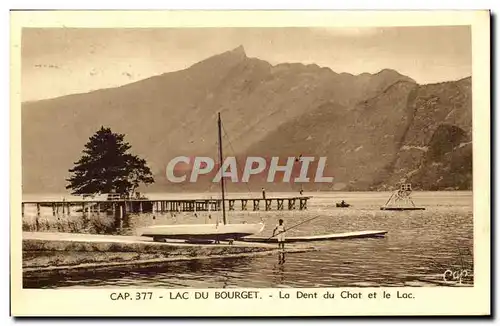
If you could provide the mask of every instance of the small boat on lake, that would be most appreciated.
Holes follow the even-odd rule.
[[[351,206],[351,205],[342,200],[340,203],[336,203],[336,207],[346,208]]]

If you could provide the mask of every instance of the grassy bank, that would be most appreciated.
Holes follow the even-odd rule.
[[[219,245],[192,245],[181,243],[160,243],[144,241],[133,237],[117,236],[88,235],[82,234],[76,235],[60,233],[26,233],[22,243],[23,257],[23,269],[25,273],[34,274],[32,273],[84,269],[91,269],[124,266],[130,267],[184,260],[235,257],[245,257],[257,255],[274,253],[278,250],[275,245],[238,243],[232,245],[223,244]],[[311,250],[310,247],[295,246],[289,248],[287,252],[301,252]]]
[[[37,268],[41,269],[58,266],[68,266],[66,267],[77,266],[83,264],[93,264],[119,262],[146,260],[162,258],[167,258],[169,254],[157,253],[145,253],[123,252],[105,252],[61,251],[43,251],[23,251],[23,268]]]
[[[25,232],[59,232],[78,233],[101,234],[115,234],[120,228],[119,222],[114,217],[105,215],[95,216],[96,215],[84,216],[78,215],[76,216],[64,216],[58,217],[46,216],[38,217],[34,216],[28,217],[23,217],[22,224],[22,230]]]
[[[42,240],[34,239],[23,239],[23,243],[22,248],[24,253],[29,253],[26,257],[35,257],[40,253],[51,253],[56,254],[67,253],[78,254],[85,253],[96,256],[103,254],[113,253],[118,254],[132,253],[149,254],[160,254],[170,256],[185,256],[189,257],[202,256],[221,255],[229,253],[240,253],[264,251],[276,248],[273,246],[232,245],[192,245],[146,242],[132,242],[128,243],[107,241],[109,242],[79,241]]]
[[[30,253],[23,253],[28,258],[23,269],[23,278],[32,282],[38,283],[42,280],[55,279],[72,275],[87,278],[93,278],[95,273],[112,271],[131,272],[142,269],[164,268],[165,264],[174,264],[178,262],[195,260],[200,262],[215,259],[247,259],[260,256],[278,254],[283,252],[275,248],[269,250],[254,252],[239,253],[220,255],[188,257],[184,256],[173,257],[160,253],[100,253],[96,255],[83,252],[73,253],[69,253],[39,252],[34,256]],[[315,250],[312,248],[289,248],[285,252],[290,253],[297,253]]]

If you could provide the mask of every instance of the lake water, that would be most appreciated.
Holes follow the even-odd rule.
[[[357,192],[353,193],[312,193],[313,198],[308,202],[308,211],[229,212],[230,222],[256,222],[263,218],[267,225],[263,235],[270,235],[278,219],[283,218],[288,227],[315,216],[314,220],[289,231],[287,235],[314,235],[369,230],[384,230],[389,232],[385,238],[341,240],[309,243],[317,247],[319,251],[286,254],[284,262],[278,255],[231,259],[216,259],[167,263],[160,266],[131,270],[108,270],[90,275],[68,275],[50,279],[24,279],[25,287],[45,287],[49,288],[76,287],[114,287],[118,286],[174,288],[267,287],[429,286],[454,286],[459,284],[451,280],[444,281],[443,274],[447,271],[467,271],[467,276],[462,281],[462,285],[473,285],[473,203],[472,192],[417,192],[412,195],[416,205],[426,207],[425,211],[379,211],[391,194],[387,192]],[[208,213],[199,211],[197,218],[193,213],[167,214],[141,214],[131,215],[116,233],[134,235],[136,228],[152,224],[205,223]],[[336,208],[335,203],[343,199],[354,206],[348,208]],[[164,198],[167,194],[151,194],[150,198]],[[50,207],[45,219],[52,219]],[[291,195],[282,193],[267,196],[284,196]],[[208,197],[204,195],[192,194],[191,197]],[[27,211],[25,220],[32,218]],[[27,195],[23,200],[35,199]]]

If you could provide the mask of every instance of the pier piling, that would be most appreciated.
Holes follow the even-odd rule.
[[[277,202],[277,210],[283,210],[283,204],[284,200],[282,199],[278,199]]]
[[[307,200],[299,199],[300,206],[299,208],[300,210],[304,210],[307,209]]]
[[[266,211],[268,211],[272,209],[271,207],[272,203],[272,200],[271,199],[267,199],[265,200],[265,204],[266,208],[265,206]]]
[[[41,216],[41,207],[51,207],[53,216],[59,215],[60,211],[64,214],[70,215],[71,210],[71,206],[81,207],[81,213],[83,216],[94,213],[98,215],[102,212],[108,212],[111,210],[114,216],[120,216],[123,218],[127,213],[186,212],[211,211],[220,211],[222,207],[222,199],[177,199],[161,200],[139,199],[119,199],[117,200],[101,200],[89,201],[91,200],[77,201],[22,201],[22,216],[24,216],[26,205],[32,205],[36,207],[36,216]],[[226,198],[228,205],[228,210],[234,211],[240,209],[244,211],[248,210],[248,201],[252,201],[254,211],[260,211],[260,202],[264,200],[264,205],[263,209],[267,211],[274,210],[273,206],[276,201],[276,210],[296,210],[294,209],[306,210],[308,201],[311,197],[267,198],[266,199],[258,198]],[[240,201],[242,206],[236,205],[236,201]],[[288,206],[283,205],[285,201],[288,201]]]

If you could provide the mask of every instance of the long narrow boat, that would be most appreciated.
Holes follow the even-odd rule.
[[[224,178],[221,178],[222,210],[223,223],[218,223],[218,219],[213,224],[196,224],[174,225],[157,225],[144,228],[139,231],[142,236],[151,237],[155,240],[160,241],[171,239],[176,240],[183,240],[191,242],[200,241],[214,241],[216,242],[231,239],[235,240],[243,237],[262,232],[265,226],[263,222],[254,224],[246,223],[232,224],[227,222],[225,204],[225,191]],[[220,113],[218,115],[218,134],[219,156],[221,167],[223,163],[222,142],[222,125]]]
[[[157,240],[168,239],[183,240],[190,241],[209,240],[220,241],[230,239],[237,239],[254,234],[262,232],[264,226],[263,222],[258,224],[203,224],[181,225],[161,225],[153,226],[143,229],[142,236],[152,237]]]
[[[350,232],[334,234],[319,235],[313,236],[306,236],[286,237],[286,242],[299,242],[322,241],[339,240],[343,239],[364,238],[379,238],[384,237],[387,231],[359,231],[355,232]],[[278,242],[276,237],[271,238],[267,237],[262,237],[250,236],[239,239],[240,241],[251,242],[260,242],[267,243]]]

